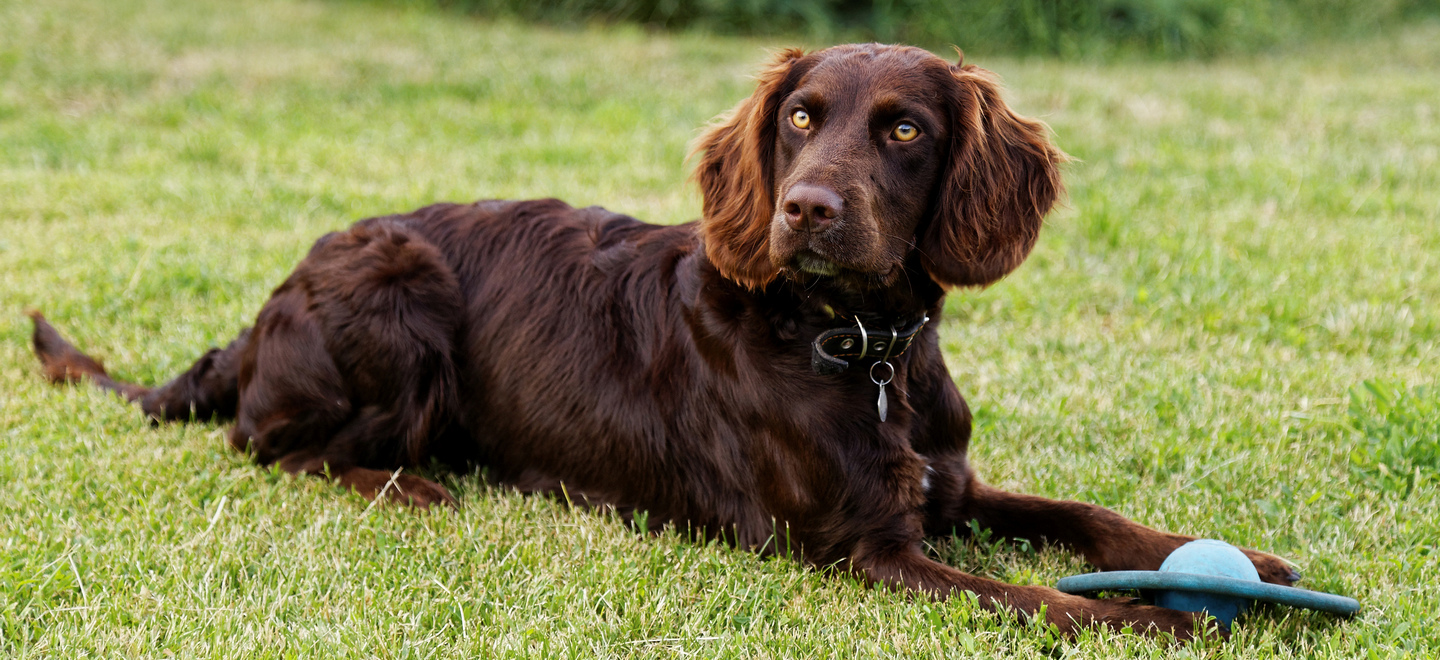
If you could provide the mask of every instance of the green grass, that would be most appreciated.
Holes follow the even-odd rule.
[[[220,430],[204,425],[151,428],[134,409],[94,389],[47,387],[29,353],[24,308],[35,306],[123,377],[157,382],[240,330],[317,235],[356,219],[450,198],[555,196],[670,224],[696,216],[699,200],[685,184],[684,146],[702,124],[743,97],[769,42],[611,30],[557,31],[363,3],[284,0],[12,0],[0,3],[0,385],[0,653],[15,657],[732,657],[1427,657],[1440,647],[1435,400],[1440,327],[1440,28],[1421,26],[1356,46],[1206,63],[1076,64],[971,57],[1004,76],[1019,111],[1046,119],[1071,155],[1069,205],[1052,216],[1034,256],[1011,277],[987,290],[953,295],[941,332],[954,377],[979,414],[972,459],[984,477],[1008,489],[1099,502],[1147,524],[1275,551],[1300,565],[1310,587],[1359,597],[1365,610],[1351,622],[1275,607],[1244,618],[1228,645],[1178,648],[1098,631],[1069,643],[980,611],[962,599],[936,605],[728,548],[636,535],[611,518],[489,488],[470,475],[450,479],[465,508],[432,514],[375,506],[325,484],[264,471],[225,449]],[[973,541],[936,543],[935,555],[979,574],[1044,585],[1086,568],[1068,555]]]
[[[697,29],[749,35],[806,33],[818,39],[901,41],[944,49],[957,42],[977,52],[1044,55],[1071,58],[1169,57],[1182,58],[1243,54],[1364,35],[1412,21],[1440,17],[1440,0],[1006,0],[747,0],[738,3],[713,0],[400,0],[456,9],[480,16],[528,19],[563,25],[628,22],[664,29]]]

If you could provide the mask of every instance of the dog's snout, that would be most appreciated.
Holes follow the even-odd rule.
[[[792,230],[814,232],[826,230],[843,209],[843,199],[834,191],[826,187],[812,184],[803,183],[791,186],[782,204],[787,224]]]

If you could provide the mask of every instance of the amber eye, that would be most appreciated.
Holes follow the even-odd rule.
[[[896,141],[907,142],[913,140],[919,135],[919,129],[912,124],[906,122],[902,122],[896,126],[892,132],[892,136]]]
[[[811,119],[807,112],[798,108],[792,113],[791,118],[792,122],[797,128],[804,129],[808,129]]]

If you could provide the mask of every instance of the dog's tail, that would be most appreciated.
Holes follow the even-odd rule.
[[[99,361],[83,353],[59,334],[40,312],[32,310],[27,313],[35,324],[31,342],[48,379],[53,383],[75,383],[87,379],[102,388],[111,391],[139,404],[144,411],[156,420],[219,419],[232,419],[238,407],[239,391],[238,377],[241,356],[249,342],[250,329],[246,329],[224,349],[210,349],[187,371],[161,387],[152,388],[113,379]]]

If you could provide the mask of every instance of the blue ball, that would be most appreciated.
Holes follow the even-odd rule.
[[[1229,544],[1218,540],[1200,539],[1186,544],[1172,552],[1162,564],[1158,571],[1227,577],[1259,583],[1260,579],[1254,564],[1240,550]],[[1223,625],[1229,627],[1232,621],[1247,608],[1251,601],[1245,598],[1186,591],[1161,591],[1156,594],[1155,603],[1159,606],[1177,610],[1195,612],[1206,611]]]

